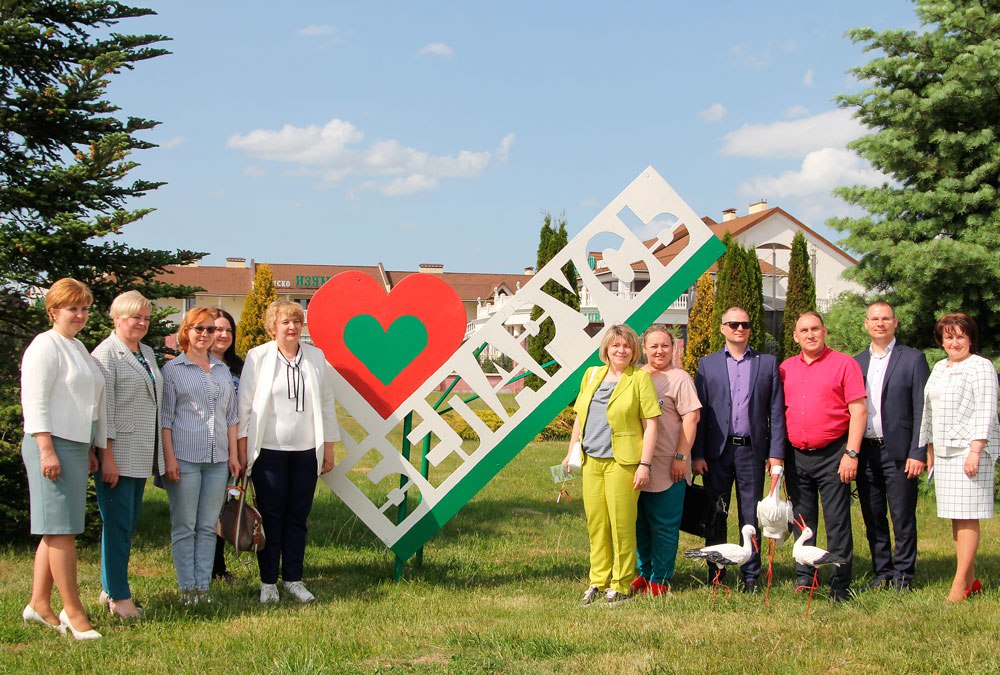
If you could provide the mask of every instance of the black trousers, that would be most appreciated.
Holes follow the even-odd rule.
[[[747,523],[759,529],[756,517],[756,505],[763,497],[764,463],[756,460],[753,447],[749,445],[741,446],[727,444],[719,458],[708,461],[707,484],[714,493],[722,496],[728,513],[731,501],[734,481],[736,485],[736,498],[740,528]],[[723,514],[716,519],[714,530],[706,533],[706,545],[713,545],[726,542],[728,534],[727,516]],[[743,579],[755,580],[759,577],[761,569],[760,552],[755,551],[751,559],[740,568]],[[709,563],[709,578],[714,579],[717,568],[713,563]]]
[[[851,502],[851,486],[841,481],[838,471],[846,446],[846,435],[822,448],[804,451],[794,448],[786,454],[786,474],[788,478],[788,488],[795,515],[802,517],[814,534],[805,544],[815,545],[819,514],[819,503],[822,503],[823,515],[826,531],[826,549],[846,560],[846,564],[831,568],[830,585],[833,592],[845,592],[849,589],[852,577],[853,545],[850,508]],[[812,582],[813,568],[796,564],[796,577],[799,585],[806,585]],[[794,465],[791,471],[787,465],[790,460]]]
[[[255,491],[258,509],[262,516],[267,545],[257,554],[262,584],[277,584],[279,573],[284,582],[302,581],[308,517],[311,510],[317,479],[316,450],[292,451],[262,449],[252,468],[251,478]]]
[[[919,479],[908,479],[905,472],[905,462],[892,459],[881,444],[865,439],[862,445],[857,482],[861,509],[872,559],[874,578],[890,581],[899,586],[909,585],[914,577],[917,553],[917,534],[916,511]],[[892,528],[895,538],[895,552],[893,552],[887,513],[891,516]]]

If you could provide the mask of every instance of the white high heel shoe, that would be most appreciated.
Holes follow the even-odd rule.
[[[98,639],[102,637],[100,633],[93,629],[85,631],[79,631],[74,628],[70,622],[64,608],[60,613],[59,618],[62,625],[71,632],[72,636],[77,640],[89,640]]]
[[[24,623],[37,622],[55,630],[61,634],[65,634],[65,626],[61,623],[57,625],[50,624],[29,605],[26,605],[22,613],[22,618]]]

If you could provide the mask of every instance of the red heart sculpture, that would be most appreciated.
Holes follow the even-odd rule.
[[[328,361],[365,399],[383,418],[387,418],[454,353],[463,341],[467,320],[465,308],[458,294],[439,277],[417,272],[406,277],[387,293],[379,282],[368,274],[350,270],[332,277],[315,293],[309,305],[308,318],[309,333]]]

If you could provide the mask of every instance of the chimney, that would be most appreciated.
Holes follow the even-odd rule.
[[[532,267],[525,267],[524,270],[524,275],[529,276],[533,276],[534,274],[534,268]]]
[[[419,263],[419,273],[444,274],[444,264],[428,263]]]
[[[722,220],[725,222],[733,220],[736,218],[736,208],[729,208],[722,211],[723,216]]]
[[[226,268],[235,268],[242,269],[246,268],[246,258],[242,257],[226,257]]]
[[[768,209],[768,203],[765,198],[761,198],[758,202],[753,203],[749,205],[748,213],[751,214],[759,213]]]

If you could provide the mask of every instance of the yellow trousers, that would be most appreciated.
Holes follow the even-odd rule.
[[[639,491],[634,489],[633,483],[636,466],[622,466],[613,459],[602,459],[585,456],[582,473],[583,481],[582,489],[590,543],[590,584],[603,590],[609,588],[622,593],[628,593],[636,572],[636,522]]]

